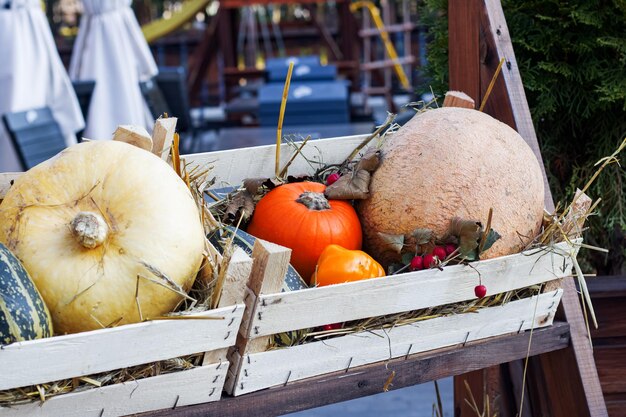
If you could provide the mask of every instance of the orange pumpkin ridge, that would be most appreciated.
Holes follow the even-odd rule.
[[[323,250],[330,244],[337,244],[349,249],[360,249],[362,241],[361,226],[355,210],[347,201],[327,200],[323,196],[326,186],[320,183],[302,182],[282,185],[271,191],[258,202],[247,232],[257,237],[292,249],[291,264],[304,277],[312,276],[318,259]]]

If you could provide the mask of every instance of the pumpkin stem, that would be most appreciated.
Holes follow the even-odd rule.
[[[297,202],[302,204],[309,209],[315,211],[327,210],[331,208],[329,203],[323,193],[319,193],[311,192],[307,191],[307,192],[302,193],[296,201]]]
[[[79,212],[70,223],[70,230],[77,241],[86,248],[93,249],[101,245],[107,238],[109,228],[105,220],[100,214],[89,212]]]

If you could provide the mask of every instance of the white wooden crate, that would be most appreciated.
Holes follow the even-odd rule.
[[[267,351],[268,337],[274,334],[328,324],[403,312],[475,299],[474,288],[477,284],[479,270],[490,295],[523,288],[570,276],[577,247],[562,242],[549,250],[538,250],[472,263],[472,267],[460,265],[403,274],[395,276],[285,293],[279,292],[290,250],[257,240],[248,292],[245,298],[246,307],[237,348],[230,351],[231,366],[226,384],[227,393],[238,395],[330,372],[489,337],[551,325],[562,294],[561,289],[509,303],[503,306],[483,309],[478,312],[438,318],[383,331],[357,333],[298,346]],[[274,168],[275,146],[250,148],[186,156],[187,163],[213,166],[213,173],[218,178],[215,187],[240,184],[246,178],[272,177]],[[291,175],[314,173],[316,160],[324,164],[340,164],[366,136],[349,137],[312,141],[303,148],[304,157],[298,156],[288,170]],[[283,165],[290,158],[292,151],[282,151],[281,160]]]
[[[191,314],[192,319],[160,320],[127,325],[112,328],[10,344],[2,347],[0,351],[0,390],[5,390],[94,374],[198,353],[215,351],[234,345],[244,309],[243,303],[203,312]],[[0,408],[0,416],[118,416],[164,408],[219,400],[229,364],[224,361],[220,363],[210,363],[196,368],[124,383],[55,396],[42,403],[38,401],[9,408]]]
[[[360,332],[292,347],[242,355],[235,352],[230,360],[234,364],[240,363],[239,369],[233,368],[225,389],[235,395],[239,395],[327,373],[351,369],[355,367],[445,347],[464,344],[469,342],[494,336],[540,328],[551,325],[563,291],[559,289],[537,296],[511,302],[502,306],[481,309],[476,313],[469,313],[440,317],[391,328]]]
[[[252,263],[252,259],[239,249],[233,255],[226,271],[227,288],[222,291],[219,308],[207,311],[191,313],[187,319],[183,318],[157,320],[117,327],[10,344],[0,347],[0,391],[7,390],[122,369],[130,367],[204,352],[203,365],[195,368],[108,386],[83,389],[49,398],[45,402],[35,401],[10,407],[0,407],[0,417],[46,416],[81,417],[86,416],[111,417],[220,400],[229,366],[226,356],[227,349],[235,344],[245,307],[242,301]],[[0,200],[5,196],[12,183],[22,173],[0,173]],[[210,246],[217,261],[221,263],[221,256]]]

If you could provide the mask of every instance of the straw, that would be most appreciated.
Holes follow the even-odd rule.
[[[285,111],[287,102],[290,85],[291,78],[293,70],[294,63],[290,61],[287,75],[284,86],[279,116],[277,132],[276,144],[275,167],[275,173],[276,177],[280,177],[280,150],[282,139],[282,132],[284,116]]]
[[[484,96],[479,109],[482,112],[491,93],[497,79],[497,78],[501,71],[502,66],[505,61],[505,60],[504,56],[500,61],[498,67],[497,67],[493,77],[492,78]]]

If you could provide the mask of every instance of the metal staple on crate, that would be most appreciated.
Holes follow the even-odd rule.
[[[351,357],[348,364],[347,368],[345,370],[346,374],[350,368],[351,364],[353,360],[353,357]]]
[[[104,413],[105,409],[103,408],[100,413],[99,416],[100,417],[102,417]]]
[[[216,389],[217,388],[213,387],[211,393],[210,391],[209,397],[213,395]]]
[[[290,370],[287,377],[286,381],[284,382],[283,386],[286,386],[288,384],[290,377],[292,373],[292,371]]]
[[[230,327],[233,323],[235,319],[236,318],[232,317],[231,320],[227,326],[228,327]]]
[[[174,406],[173,405],[172,410],[175,410],[179,401],[180,395],[177,395],[177,397],[175,401]]]
[[[521,333],[523,327],[525,323],[525,321],[523,320],[518,330],[518,334]]]
[[[463,343],[463,347],[465,346],[468,341],[469,337],[471,332],[468,331],[468,332]]]
[[[212,382],[212,383],[216,383],[219,377],[219,375],[216,375],[213,381]]]
[[[220,361],[216,369],[217,370],[219,370],[221,367],[223,362],[222,361],[220,357]]]
[[[228,331],[228,332],[225,338],[223,339],[226,340],[227,340],[231,333],[231,331]]]
[[[412,349],[413,344],[410,344],[409,348],[405,356],[405,360],[408,359],[409,356]]]

